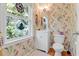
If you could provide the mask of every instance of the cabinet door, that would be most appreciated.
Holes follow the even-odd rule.
[[[42,34],[42,40],[41,38],[42,43],[42,47],[44,51],[48,52],[49,40],[48,32],[46,32]]]
[[[39,33],[37,31],[36,38],[37,36],[36,40],[37,44],[36,43],[37,49],[43,50],[47,52],[48,48],[48,41],[49,43],[48,38],[48,33],[47,32],[43,32],[43,31]]]

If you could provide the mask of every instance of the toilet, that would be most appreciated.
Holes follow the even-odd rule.
[[[64,49],[64,44],[63,46],[64,40],[64,35],[56,34],[54,36],[54,42],[55,42],[52,47],[55,51],[55,56],[61,56],[61,53]]]

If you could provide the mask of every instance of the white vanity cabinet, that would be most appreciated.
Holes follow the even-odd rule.
[[[36,48],[42,50],[46,52],[48,52],[49,46],[49,32],[45,30],[40,30],[42,31],[36,31],[36,37],[35,42]]]
[[[36,48],[42,50],[46,52],[48,52],[49,47],[49,43],[50,37],[48,26],[48,17],[43,17],[42,22],[43,20],[43,25],[46,27],[42,30],[36,30],[35,33],[36,31],[35,38],[36,36],[35,40],[35,44]]]

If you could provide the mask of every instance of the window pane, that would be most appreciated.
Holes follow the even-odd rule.
[[[13,18],[9,16],[7,16],[7,39],[13,38],[16,37],[21,37],[27,35],[28,35],[28,21],[26,21],[23,19],[17,19],[17,22],[16,19]]]
[[[17,7],[19,4],[18,5],[14,3],[7,3],[7,12],[17,16],[28,16],[27,12],[28,14],[28,7],[24,8],[26,7],[23,7],[23,4],[21,8]],[[21,4],[21,3],[20,2],[20,4]]]
[[[27,11],[29,11],[27,9],[29,8],[24,8],[24,11],[20,10],[17,10],[16,5],[17,4],[11,3],[9,4],[7,4],[7,24],[6,28],[7,32],[6,31],[7,35],[7,39],[9,39],[21,37],[28,35],[29,35],[31,29],[30,26],[30,22],[27,16],[25,15],[27,15],[26,12]],[[24,7],[24,6],[23,5],[23,7]],[[15,17],[15,15],[16,15],[16,16]]]

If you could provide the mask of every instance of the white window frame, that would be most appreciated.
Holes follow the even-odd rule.
[[[7,24],[6,19],[7,14],[6,7],[6,3],[4,4],[0,4],[1,9],[0,7],[1,11],[0,10],[1,15],[0,18],[1,16],[1,30],[3,37],[3,42],[4,44],[2,45],[8,45],[6,44],[14,43],[18,41],[21,41],[25,39],[29,38],[33,36],[33,25],[32,27],[33,24],[32,17],[33,19],[32,14],[33,14],[32,11],[32,5],[26,3],[25,5],[27,5],[29,9],[29,13],[28,11],[29,15],[28,16],[30,17],[28,17],[31,22],[30,25],[31,30],[30,31],[30,35],[26,36],[28,35],[21,37],[15,38],[11,38],[14,40],[11,40],[11,41],[6,38],[6,22]]]

